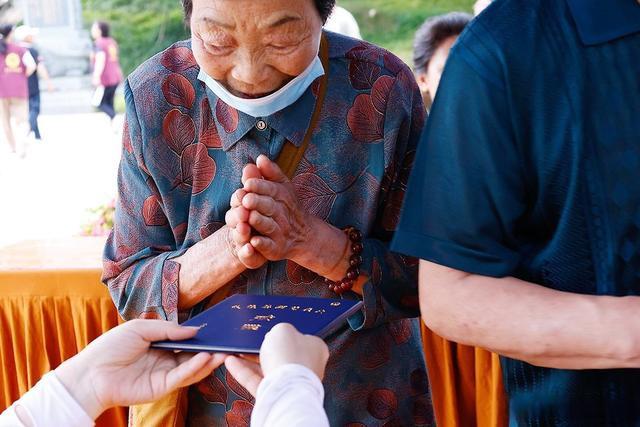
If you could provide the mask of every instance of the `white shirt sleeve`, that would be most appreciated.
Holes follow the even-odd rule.
[[[324,391],[322,384],[317,376],[309,369],[301,365],[289,364],[280,367],[263,379],[258,388],[256,400],[251,419],[251,427],[272,427],[281,426],[294,427],[298,426],[313,427],[329,427],[329,421],[323,407]]]
[[[23,414],[29,417],[30,424],[36,427],[47,426],[85,427],[94,426],[94,422],[84,410],[69,393],[56,376],[54,372],[49,372],[28,392],[15,402],[0,415],[0,427],[21,427],[26,426],[20,420],[16,413],[16,406],[20,406]]]
[[[22,58],[23,64],[28,68],[34,68],[37,66],[35,61],[33,57],[29,51],[27,51],[23,54]]]

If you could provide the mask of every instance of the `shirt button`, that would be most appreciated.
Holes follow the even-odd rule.
[[[257,121],[256,125],[255,125],[258,130],[262,131],[266,129],[267,127],[266,121],[260,120],[258,121]]]

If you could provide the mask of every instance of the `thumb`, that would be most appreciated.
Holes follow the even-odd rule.
[[[185,387],[200,381],[209,375],[224,362],[226,355],[217,353],[211,354],[203,353],[199,353],[195,355],[191,354],[181,354],[174,356],[178,365],[166,373],[164,393],[168,393],[181,387]]]
[[[235,378],[237,382],[250,392],[254,397],[256,396],[258,387],[263,378],[262,371],[259,364],[236,356],[228,356],[225,361],[225,366],[230,374]]]
[[[260,155],[256,160],[256,164],[265,179],[275,182],[284,183],[289,181],[288,177],[285,175],[277,164],[264,155]]]
[[[259,179],[263,177],[262,176],[261,172],[258,167],[254,164],[253,163],[249,163],[243,168],[241,181],[243,185],[245,184],[248,179],[255,178]]]

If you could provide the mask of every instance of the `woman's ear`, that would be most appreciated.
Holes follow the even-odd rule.
[[[431,105],[432,100],[428,88],[427,73],[415,73],[415,78],[425,104],[427,107]]]

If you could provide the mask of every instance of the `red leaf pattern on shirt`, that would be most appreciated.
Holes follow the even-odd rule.
[[[368,399],[367,408],[371,415],[378,419],[382,420],[390,417],[396,413],[398,403],[396,395],[392,390],[386,389],[377,389],[372,391]]]
[[[218,100],[216,104],[216,117],[219,122],[227,133],[233,133],[237,129],[239,121],[239,116],[238,111],[233,108],[229,107],[227,104],[220,100]]]
[[[146,226],[161,226],[166,225],[168,221],[161,207],[157,196],[153,195],[147,197],[143,203],[142,215]]]
[[[163,121],[162,132],[164,139],[172,151],[177,154],[180,155],[184,149],[192,143],[195,139],[195,125],[192,118],[188,115],[183,113],[177,109],[173,109],[167,113]]]
[[[179,47],[174,47],[167,50],[163,53],[160,61],[163,66],[172,72],[179,73],[183,72],[193,67],[198,67],[191,49],[183,46],[177,46]]]
[[[198,143],[188,146],[183,152],[181,158],[181,164],[182,182],[188,185],[192,186],[192,193],[197,194],[202,192],[210,185],[214,178],[216,171],[216,163],[209,155],[207,147],[204,144]]]
[[[209,100],[205,97],[202,102],[201,107],[201,114],[199,142],[210,148],[222,148],[222,143],[217,131],[210,106]]]
[[[301,204],[306,211],[322,219],[327,218],[336,199],[337,195],[322,178],[315,174],[311,173],[302,173],[294,177],[292,181]]]
[[[175,106],[181,106],[188,109],[192,108],[195,98],[195,91],[189,80],[180,74],[173,73],[166,77],[162,84],[162,91],[167,102]]]

